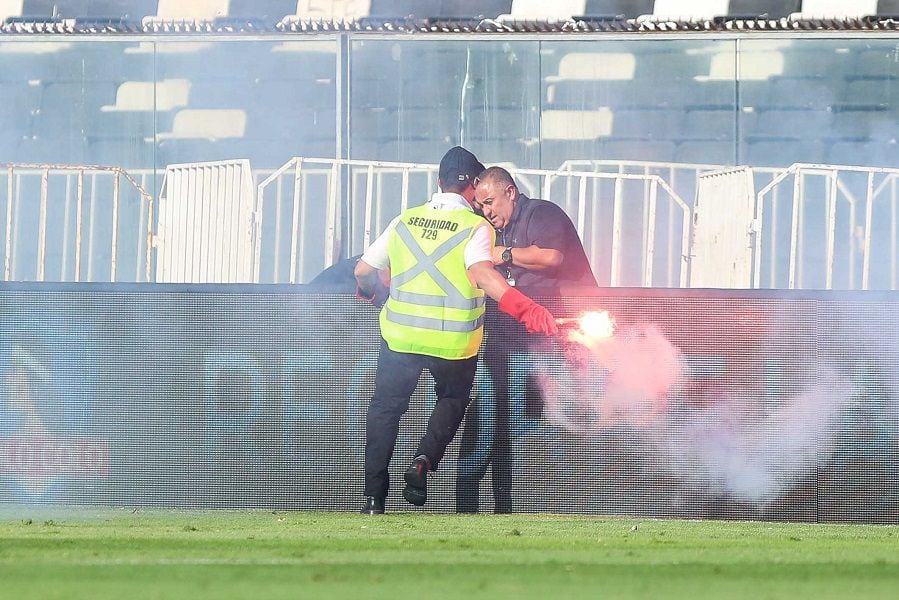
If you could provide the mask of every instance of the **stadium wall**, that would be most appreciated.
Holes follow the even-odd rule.
[[[614,337],[600,340],[537,339],[490,307],[488,331],[466,424],[432,480],[426,511],[495,510],[489,459],[510,461],[512,476],[512,511],[812,521],[899,522],[899,329],[895,317],[899,294],[875,293],[606,289],[590,295],[543,299],[558,317],[577,317],[587,310],[607,310],[617,323]],[[214,286],[59,284],[3,284],[0,289],[0,502],[4,505],[106,505],[130,507],[253,508],[354,511],[360,503],[365,410],[373,387],[379,333],[374,309],[348,295],[308,286]],[[402,425],[395,455],[389,510],[418,510],[402,502],[397,487],[435,398],[424,378]]]

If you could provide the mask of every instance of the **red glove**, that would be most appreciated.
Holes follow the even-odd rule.
[[[555,335],[559,331],[554,317],[546,308],[529,298],[518,290],[514,286],[504,293],[498,304],[499,309],[513,317],[523,324],[530,333],[543,333],[547,335]]]

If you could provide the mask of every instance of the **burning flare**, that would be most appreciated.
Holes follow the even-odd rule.
[[[568,340],[579,343],[589,347],[613,337],[615,326],[614,318],[606,311],[588,311],[578,318],[567,318],[557,319],[557,323],[561,326],[570,325],[574,326],[568,333]]]

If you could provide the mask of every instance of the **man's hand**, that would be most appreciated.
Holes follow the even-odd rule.
[[[373,290],[368,291],[362,290],[362,288],[357,285],[356,292],[356,297],[363,301],[372,303],[375,307],[380,308],[385,304],[387,299],[389,296],[389,289],[386,285],[379,281],[375,286]]]
[[[515,288],[510,287],[502,296],[498,305],[499,309],[515,318],[524,325],[530,333],[542,333],[548,335],[556,335],[559,331],[555,318],[546,308],[532,300]]]
[[[363,301],[370,302],[378,308],[382,307],[386,301],[389,295],[389,285],[385,283],[377,269],[361,260],[357,263],[354,272],[357,282],[356,293],[356,297]]]

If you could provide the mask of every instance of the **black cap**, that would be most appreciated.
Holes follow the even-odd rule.
[[[484,165],[478,161],[475,155],[460,146],[455,146],[445,153],[440,162],[438,175],[443,185],[447,186],[473,180],[485,169]]]

